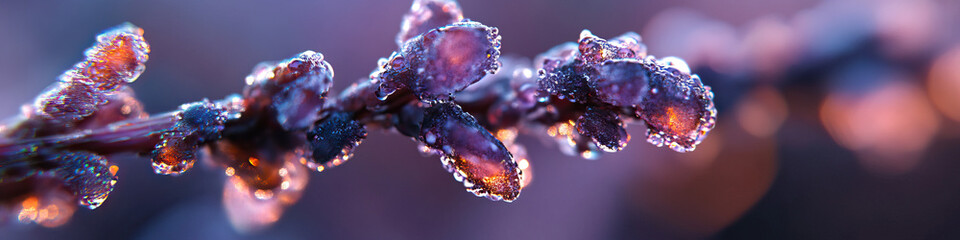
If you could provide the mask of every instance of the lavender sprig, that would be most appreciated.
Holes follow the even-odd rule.
[[[648,127],[648,142],[681,152],[692,151],[712,128],[716,117],[711,91],[679,61],[648,56],[638,34],[628,33],[606,41],[584,29],[578,43],[565,43],[537,57],[535,61],[501,57],[499,29],[464,18],[457,2],[450,0],[415,0],[397,36],[398,50],[380,60],[368,79],[361,79],[335,97],[327,97],[335,73],[319,52],[306,51],[284,61],[259,63],[245,80],[243,92],[218,100],[204,100],[182,105],[178,110],[148,117],[127,85],[143,72],[149,49],[140,29],[127,23],[98,36],[98,43],[87,51],[85,60],[63,75],[56,84],[40,96],[17,123],[6,128],[0,141],[0,191],[17,187],[29,189],[2,199],[1,204],[35,198],[42,192],[35,183],[55,179],[60,188],[69,190],[80,204],[94,209],[106,199],[116,180],[117,168],[107,161],[111,154],[129,152],[149,155],[156,174],[182,175],[201,159],[222,167],[226,175],[224,201],[234,225],[255,228],[276,221],[283,209],[299,198],[308,178],[304,173],[308,169],[323,171],[346,162],[372,129],[395,131],[419,143],[423,151],[440,155],[444,167],[473,194],[495,200],[514,201],[531,179],[525,148],[514,140],[518,134],[546,135],[563,143],[563,151],[594,159],[601,151],[614,152],[622,150],[630,139],[625,129],[628,123],[642,120]],[[271,214],[271,218],[251,218],[249,214]]]

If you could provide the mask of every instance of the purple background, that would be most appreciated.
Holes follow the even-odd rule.
[[[110,198],[96,211],[78,209],[70,223],[54,229],[13,223],[0,227],[0,239],[220,239],[224,238],[283,239],[509,239],[766,238],[960,238],[960,150],[958,137],[936,138],[920,166],[906,174],[894,176],[874,175],[862,169],[853,153],[835,144],[821,126],[809,124],[803,110],[792,114],[779,133],[770,138],[756,138],[743,132],[723,107],[740,93],[706,77],[703,82],[716,87],[720,123],[697,153],[680,154],[645,143],[643,125],[632,125],[627,131],[634,137],[627,150],[592,161],[562,155],[552,143],[546,144],[533,137],[520,137],[530,151],[535,175],[532,185],[513,203],[492,202],[472,196],[442,168],[437,157],[421,157],[414,142],[397,134],[372,132],[348,163],[312,176],[304,195],[271,229],[247,235],[237,234],[229,224],[221,203],[223,170],[200,166],[183,176],[174,178],[153,174],[146,159],[126,155],[111,160],[120,167],[120,180]],[[362,0],[312,1],[171,1],[138,2],[93,0],[52,3],[37,1],[2,1],[0,10],[0,116],[11,116],[79,58],[98,32],[128,20],[143,29],[152,49],[145,73],[132,85],[150,113],[162,112],[205,97],[215,99],[240,90],[245,76],[257,62],[283,59],[307,49],[321,51],[336,70],[335,89],[339,90],[370,73],[378,58],[387,56],[396,48],[394,40],[409,1]],[[791,16],[816,5],[817,1],[712,0],[648,1],[493,0],[460,2],[467,17],[501,29],[503,53],[531,57],[560,43],[575,40],[585,27],[603,38],[634,30],[645,36],[644,28],[657,13],[676,7],[689,8],[738,27],[764,15]],[[648,42],[649,51],[658,56],[673,55]],[[953,14],[957,4],[945,4]]]

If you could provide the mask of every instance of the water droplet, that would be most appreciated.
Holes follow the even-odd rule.
[[[387,100],[389,96],[396,92],[396,89],[390,89],[381,85],[377,90],[376,92],[376,96],[380,101],[384,101]]]
[[[390,61],[390,67],[394,70],[400,70],[404,65],[404,59],[403,57],[398,55]]]

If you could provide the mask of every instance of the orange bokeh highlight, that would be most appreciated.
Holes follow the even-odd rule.
[[[856,96],[839,92],[831,93],[824,102],[821,109],[821,120],[828,131],[837,143],[858,153],[861,165],[871,171],[884,174],[902,174],[912,169],[919,163],[921,155],[938,131],[940,123],[939,118],[923,91],[907,81],[890,81],[861,96]]]

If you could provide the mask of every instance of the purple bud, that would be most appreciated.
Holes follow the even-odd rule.
[[[463,182],[467,190],[481,197],[487,197],[494,200],[503,200],[509,202],[517,198],[521,190],[520,178],[522,174],[511,154],[504,145],[485,129],[477,123],[476,118],[462,111],[460,107],[452,103],[439,103],[429,108],[425,111],[420,134],[417,139],[422,142],[428,147],[442,154],[441,158],[445,168],[452,172],[457,180]]]
[[[576,129],[580,135],[588,137],[601,149],[608,152],[616,152],[622,150],[629,141],[630,137],[626,132],[618,114],[611,110],[591,107],[581,116],[576,120]]]
[[[78,123],[77,127],[81,129],[93,129],[106,126],[114,122],[136,119],[143,119],[148,117],[141,103],[136,97],[131,87],[121,87],[112,93],[105,96],[107,103],[101,106],[94,113]]]
[[[199,142],[206,142],[220,138],[220,133],[224,128],[224,122],[226,121],[227,115],[224,108],[205,99],[203,101],[195,102],[181,105],[181,110],[177,115],[178,121],[175,127],[177,131],[183,132],[187,132],[195,134],[199,137]]]
[[[575,64],[567,64],[559,67],[550,72],[542,72],[538,81],[539,91],[541,96],[554,95],[561,99],[566,99],[573,102],[585,103],[596,97],[596,90],[591,87],[590,82],[590,76],[595,75],[593,68],[582,66]]]
[[[97,111],[98,107],[102,105],[106,102],[102,93],[94,92],[92,88],[88,85],[76,83],[67,83],[62,82],[54,84],[47,90],[37,97],[34,107],[38,115],[55,123],[67,125],[72,125]]]
[[[704,86],[697,75],[688,75],[652,58],[645,60],[645,66],[648,66],[651,74],[649,92],[643,99],[637,111],[637,115],[645,121],[648,127],[648,142],[658,146],[666,145],[675,151],[682,152],[693,151],[714,126],[716,118],[716,111],[713,101],[713,94],[709,86]]]
[[[442,27],[463,20],[463,15],[462,10],[459,5],[455,0],[414,0],[409,12],[404,15],[401,25],[401,29],[396,38],[398,46],[403,47],[406,41],[426,32],[432,29]]]
[[[642,59],[646,55],[645,50],[645,46],[640,43],[640,36],[635,33],[629,32],[623,35],[617,37],[609,41],[592,34],[589,30],[582,30],[578,47],[580,54],[577,59],[589,65],[596,65],[608,60],[621,58]]]
[[[598,74],[594,77],[593,82],[598,93],[597,97],[602,101],[616,106],[627,107],[639,104],[644,95],[648,92],[649,78],[649,73],[642,62],[632,59],[619,59],[606,61],[598,67]]]
[[[78,63],[59,77],[60,82],[54,84],[36,98],[33,108],[38,116],[55,124],[72,125],[97,111],[102,106],[108,102],[108,95],[128,83],[135,81],[144,70],[150,48],[142,36],[143,30],[131,24],[126,23],[106,31],[97,36],[97,43],[86,50],[84,61]]]
[[[165,175],[172,175],[177,176],[192,168],[197,159],[198,150],[200,142],[199,137],[195,134],[171,131],[162,134],[160,143],[158,143],[152,153],[152,165],[155,173]]]
[[[365,127],[345,113],[334,113],[319,121],[307,134],[308,147],[311,154],[311,159],[314,164],[323,166],[327,168],[341,164],[349,159],[353,152],[352,150],[360,144],[367,134]],[[310,168],[316,168],[314,165]]]
[[[176,113],[177,121],[174,127],[162,133],[159,141],[152,153],[153,157],[152,162],[156,174],[171,175],[179,175],[192,168],[197,159],[197,153],[200,144],[218,140],[221,136],[228,113],[224,107],[218,104],[212,103],[206,100],[181,105],[181,110]]]
[[[286,130],[305,129],[318,119],[318,112],[323,105],[325,96],[332,85],[334,74],[332,67],[324,60],[324,56],[320,53],[312,51],[305,51],[297,56],[278,63],[260,63],[246,79],[248,85],[244,89],[244,98],[247,103],[247,110],[253,112],[265,111],[269,108],[276,112],[275,120]]]
[[[379,69],[371,75],[379,82],[378,98],[385,99],[392,93],[401,88],[408,88],[423,102],[434,102],[451,99],[453,94],[460,91],[479,80],[484,76],[495,72],[499,69],[500,37],[496,28],[486,26],[477,22],[467,20],[432,30],[407,41],[400,53],[396,52],[386,61],[382,61]]]
[[[60,164],[53,172],[55,176],[59,177],[67,188],[74,192],[78,199],[80,204],[88,207],[92,209],[96,208],[106,200],[113,188],[117,180],[115,173],[116,169],[112,169],[105,158],[99,155],[87,152],[68,152],[56,156],[53,160]]]

